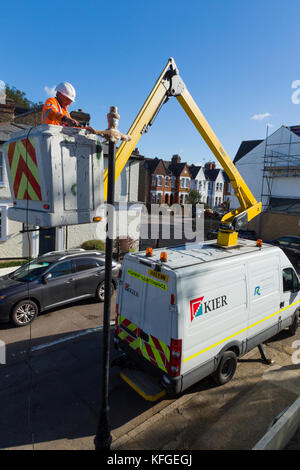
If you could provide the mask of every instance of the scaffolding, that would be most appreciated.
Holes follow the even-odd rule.
[[[283,177],[300,177],[300,142],[292,142],[292,128],[289,142],[281,142],[275,145],[280,146],[288,146],[288,153],[283,153],[276,150],[270,149],[271,145],[274,149],[274,143],[269,143],[268,138],[268,128],[265,143],[264,159],[262,173],[263,171],[261,197],[262,205],[262,212],[266,211],[270,206],[270,200],[271,200],[274,178]],[[299,145],[299,153],[293,154],[291,152],[291,146]]]

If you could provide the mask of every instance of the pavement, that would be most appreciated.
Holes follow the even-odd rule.
[[[300,339],[300,332],[292,339],[285,331],[268,341],[267,351],[276,362],[272,367],[262,364],[257,348],[240,359],[236,373],[232,381],[218,388],[209,377],[203,380],[176,400],[166,398],[154,404],[146,402],[120,379],[118,366],[110,369],[110,413],[112,441],[112,450],[214,450],[251,449],[265,433],[275,417],[294,402],[300,394],[300,375],[299,364],[292,364],[292,355],[296,351],[294,342]],[[0,413],[0,449],[76,450],[93,450],[95,433],[100,409],[101,383],[102,331],[100,327],[81,336],[70,335],[69,340],[65,337],[63,342],[47,344],[42,348],[27,351],[25,356],[19,355],[7,365],[0,365]],[[118,353],[111,347],[111,360]]]

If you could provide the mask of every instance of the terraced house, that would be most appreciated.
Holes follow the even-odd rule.
[[[171,205],[176,203],[181,204],[187,203],[187,199],[191,186],[191,175],[188,164],[185,162],[181,162],[181,159],[179,155],[173,155],[172,160],[168,161],[156,158],[152,159],[146,159],[141,170],[144,173],[140,180],[145,182],[145,199],[141,195],[140,200],[144,199],[147,205],[156,204],[160,204]]]

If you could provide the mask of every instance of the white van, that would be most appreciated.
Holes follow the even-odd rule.
[[[122,378],[147,400],[155,400],[167,391],[176,395],[212,373],[218,384],[226,383],[233,377],[236,367],[237,359],[287,326],[291,334],[295,334],[298,324],[300,301],[300,283],[293,266],[280,248],[264,244],[259,248],[254,241],[240,240],[237,247],[223,248],[210,241],[203,245],[190,245],[173,248],[153,250],[152,256],[146,256],[145,251],[126,255],[118,287],[115,341],[116,346],[124,351],[131,360],[131,367],[121,373]],[[149,377],[152,384],[160,384],[160,388],[150,389],[145,377]]]

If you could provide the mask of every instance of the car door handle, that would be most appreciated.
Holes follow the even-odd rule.
[[[76,278],[71,278],[69,279],[68,279],[67,283],[70,283],[74,281],[75,279]]]
[[[280,308],[284,307],[285,303],[286,302],[281,302],[280,304]]]

